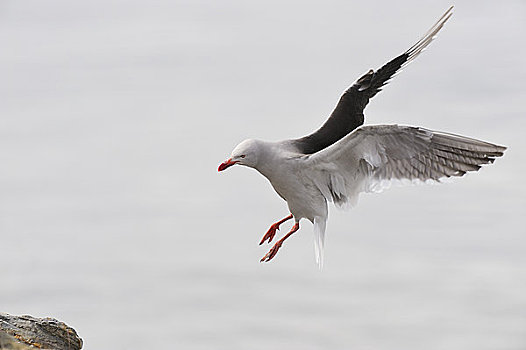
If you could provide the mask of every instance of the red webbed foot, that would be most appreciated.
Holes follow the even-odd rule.
[[[267,262],[271,260],[275,257],[282,245],[284,241],[299,229],[299,224],[300,223],[296,222],[289,233],[282,238],[283,239],[278,240],[265,256],[259,261],[262,262]]]
[[[261,245],[266,241],[268,240],[268,243],[272,242],[277,230],[279,230],[279,226],[286,221],[291,219],[293,218],[292,214],[285,218],[271,225],[259,244],[260,245]]]

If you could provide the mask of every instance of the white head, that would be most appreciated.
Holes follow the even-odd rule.
[[[244,165],[250,167],[254,167],[257,165],[259,153],[259,142],[256,140],[248,139],[243,141],[235,147],[231,154],[231,157],[219,165],[218,171],[222,171],[235,164]]]

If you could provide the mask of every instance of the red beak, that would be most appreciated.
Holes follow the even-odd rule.
[[[238,161],[232,161],[232,160],[230,157],[229,159],[219,165],[218,170],[218,172],[226,169],[231,166],[235,165]]]

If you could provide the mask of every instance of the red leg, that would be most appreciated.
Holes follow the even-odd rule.
[[[278,240],[275,244],[270,250],[260,261],[261,262],[267,262],[274,258],[284,241],[289,237],[295,232],[299,230],[299,224],[300,223],[296,222],[290,231],[290,232],[285,235],[282,239]]]
[[[268,243],[270,243],[273,239],[275,235],[277,230],[279,230],[279,226],[286,221],[292,219],[293,215],[291,213],[290,215],[283,219],[271,225],[259,244],[259,245],[263,244],[268,238]]]

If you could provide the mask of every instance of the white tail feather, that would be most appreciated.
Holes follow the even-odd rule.
[[[318,267],[321,271],[323,267],[324,249],[325,237],[326,223],[326,219],[319,217],[315,217],[314,222],[314,237],[315,257]]]

